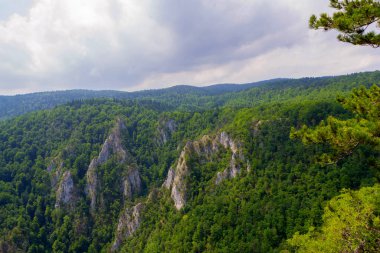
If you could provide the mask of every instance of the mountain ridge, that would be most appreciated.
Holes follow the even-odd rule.
[[[322,83],[325,82],[333,82],[340,79],[361,78],[368,75],[376,76],[376,81],[380,75],[378,70],[371,72],[366,72],[337,76],[311,77],[307,77],[295,79],[285,78],[278,78],[255,82],[242,84],[217,84],[201,87],[186,85],[179,85],[161,89],[157,89],[129,92],[113,90],[91,90],[79,89],[59,91],[54,91],[40,92],[8,96],[0,96],[0,120],[9,118],[33,111],[52,108],[56,106],[77,100],[81,100],[101,98],[117,99],[138,100],[151,100],[165,103],[169,100],[175,100],[174,106],[181,107],[189,110],[193,110],[208,105],[209,108],[213,106],[220,106],[226,104],[231,96],[240,96],[239,92],[248,91],[257,88],[268,89],[272,89],[280,87],[301,86],[305,83],[310,83],[310,81]]]

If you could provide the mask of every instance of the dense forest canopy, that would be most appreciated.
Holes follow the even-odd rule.
[[[142,101],[152,101],[159,102],[168,108],[189,111],[211,109],[226,105],[234,107],[243,107],[254,106],[271,101],[276,102],[280,100],[284,101],[294,96],[298,96],[301,101],[305,96],[309,99],[333,99],[339,94],[343,94],[349,91],[356,86],[358,81],[367,86],[377,82],[380,78],[380,72],[376,71],[374,72],[352,74],[347,76],[291,79],[276,79],[239,85],[229,84],[212,85],[207,87],[177,86],[165,89],[133,92],[108,91],[72,90],[66,91],[44,92],[12,96],[0,96],[0,120],[23,114],[31,111],[54,108],[55,106],[64,104],[72,101],[101,98],[120,99],[126,99]],[[320,90],[314,88],[318,86]],[[289,88],[294,86],[294,90]]]
[[[297,232],[288,242],[296,252],[376,252],[380,251],[379,211],[380,205],[379,186],[377,181],[373,187],[362,187],[359,191],[343,190],[342,194],[332,199],[325,207],[322,226],[316,229],[312,225],[309,229],[308,233],[301,235]],[[378,176],[380,171],[379,157],[380,145],[380,87],[375,83],[369,90],[363,87],[353,90],[349,97],[339,97],[338,100],[344,108],[352,112],[351,118],[341,119],[331,116],[314,128],[310,128],[304,125],[300,130],[291,129],[291,137],[300,138],[306,144],[327,143],[334,151],[324,153],[321,157],[322,163],[337,163],[354,155],[363,146],[374,151],[376,155],[373,161],[369,156],[363,159],[372,160],[368,165]],[[374,23],[379,27],[380,9],[380,2],[371,0],[351,1],[330,0],[330,6],[339,11],[334,13],[332,18],[323,13],[318,21],[314,15],[310,19],[310,27],[315,28],[322,27],[326,30],[335,29],[343,33],[338,36],[339,40],[356,45],[370,45],[375,48],[380,45],[379,41],[380,35],[373,31],[366,33],[367,29]]]
[[[279,79],[239,86],[226,84],[202,88],[179,86],[162,90],[133,93],[81,91],[52,92],[0,98],[0,104],[3,108],[0,124],[0,252],[283,252],[380,252],[380,163],[379,133],[380,125],[380,71],[335,77],[291,79]],[[330,0],[331,7],[339,10],[331,17],[323,13],[320,18],[312,16],[310,22],[312,28],[336,29],[342,32],[338,39],[354,44],[378,46],[378,35],[373,32],[366,33],[367,26],[378,22],[379,2],[370,0],[352,1]]]
[[[363,186],[372,186],[380,178],[375,166],[379,153],[367,145],[357,148],[350,157],[327,167],[316,162],[318,157],[332,150],[325,144],[305,147],[301,141],[290,140],[289,135],[291,127],[316,126],[330,115],[348,120],[353,115],[335,100],[335,95],[348,95],[350,88],[379,83],[378,71],[333,78],[312,78],[264,84],[243,92],[225,93],[209,97],[211,104],[223,100],[219,107],[188,108],[186,99],[170,101],[97,99],[76,101],[48,110],[38,111],[0,122],[0,210],[1,249],[6,252],[24,251],[33,252],[105,252],[110,250],[125,252],[278,252],[289,247],[286,241],[297,232],[306,233],[310,227],[322,226],[322,216],[325,205],[344,188],[357,189]],[[177,211],[174,197],[182,196],[185,204]],[[175,109],[167,104],[183,102],[179,107],[188,109]],[[174,186],[184,188],[175,188],[184,195],[173,195]],[[171,185],[168,179],[170,172],[175,176]],[[136,230],[128,230],[125,222]]]

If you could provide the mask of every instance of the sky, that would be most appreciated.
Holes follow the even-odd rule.
[[[281,77],[296,78],[310,76],[338,75],[380,69],[380,50],[369,47],[355,46],[337,41],[335,32],[316,31],[308,29],[308,20],[311,14],[331,11],[326,0],[143,0],[0,0],[0,94],[8,95],[41,91],[74,89],[115,90],[130,91],[161,88],[182,84],[201,86],[220,83],[245,83]]]

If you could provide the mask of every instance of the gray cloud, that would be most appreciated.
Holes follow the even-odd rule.
[[[189,1],[179,0],[143,0],[139,1],[127,0],[97,0],[87,1],[67,0],[63,1],[43,0],[35,0],[31,6],[24,1],[16,7],[14,1],[2,1],[7,11],[0,12],[0,59],[0,93],[11,93],[74,88],[101,89],[117,89],[132,90],[162,87],[182,83],[202,85],[212,83],[235,82],[246,82],[281,76],[299,76],[329,74],[335,74],[377,68],[375,59],[379,53],[367,48],[357,48],[339,43],[333,38],[334,34],[311,31],[307,28],[307,20],[311,13],[317,13],[327,10],[326,0],[308,0],[302,1],[286,0],[276,1],[254,0],[220,0],[216,1],[200,0]],[[348,64],[363,58],[362,65]],[[342,59],[340,63],[335,61],[334,67],[331,59]]]

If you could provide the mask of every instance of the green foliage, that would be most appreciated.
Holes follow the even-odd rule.
[[[321,14],[318,19],[315,15],[311,16],[309,23],[311,28],[317,29],[322,28],[326,31],[332,29],[337,30],[342,33],[338,35],[338,39],[341,41],[350,43],[356,45],[369,45],[373,47],[380,47],[380,35],[374,31],[367,32],[367,29],[374,23],[378,28],[380,25],[380,3],[375,0],[330,0],[330,6],[338,11],[331,16],[325,13]]]
[[[334,150],[334,154],[324,154],[321,161],[329,163],[335,162],[351,154],[359,145],[368,144],[372,146],[375,150],[379,151],[380,145],[380,88],[375,85],[368,90],[363,87],[359,89],[355,89],[349,98],[340,98],[339,101],[343,106],[354,114],[354,118],[346,120],[340,120],[332,116],[329,117],[326,122],[322,121],[315,129],[310,129],[305,125],[298,131],[293,128],[290,134],[292,138],[300,138],[305,144],[318,143],[329,143]]]
[[[291,124],[291,120],[271,120],[262,123],[257,131],[248,131],[249,135],[244,140],[245,144],[252,147],[247,158],[252,162],[253,171],[249,173],[243,172],[241,176],[232,180],[227,180],[216,186],[214,183],[216,167],[226,161],[225,156],[216,157],[210,162],[199,162],[195,156],[191,167],[200,180],[195,182],[189,195],[189,202],[183,212],[176,212],[168,194],[163,197],[156,197],[157,201],[149,204],[142,219],[141,230],[127,240],[121,252],[278,252],[284,239],[290,237],[297,231],[307,232],[309,226],[320,226],[325,201],[337,195],[342,188],[356,188],[373,182],[372,173],[368,168],[368,164],[361,155],[356,155],[339,166],[335,166],[331,168],[324,168],[310,162],[310,156],[321,153],[320,147],[304,147],[301,142],[295,142],[289,139],[288,134]],[[364,154],[365,158],[370,155]]]
[[[264,105],[268,106],[268,103],[275,103],[291,101],[303,102],[303,100],[311,100],[316,101],[333,99],[339,94],[344,94],[361,84],[367,87],[380,81],[380,71],[360,73],[345,76],[313,78],[289,79],[277,79],[266,81],[237,85],[217,85],[206,87],[178,86],[160,90],[134,92],[71,90],[65,91],[34,93],[30,94],[13,96],[0,96],[0,120],[12,117],[32,111],[55,108],[53,107],[67,103],[78,103],[73,101],[93,100],[93,104],[97,104],[97,99],[102,98],[107,98],[117,100],[129,100],[128,105],[142,105],[162,111],[174,111],[189,112],[211,110],[225,106],[237,108],[257,106]]]
[[[380,186],[376,185],[373,187],[362,187],[359,191],[345,190],[338,196],[329,201],[324,210],[323,219],[323,225],[318,229],[311,227],[306,235],[297,233],[287,242],[301,253],[306,252],[325,253],[332,252],[380,252],[380,246],[379,242],[380,238]]]
[[[140,202],[147,203],[141,218],[142,223],[134,235],[126,239],[121,250],[127,252],[277,252],[285,247],[285,240],[298,231],[305,234],[310,226],[319,227],[322,223],[321,217],[326,201],[337,195],[342,188],[357,188],[374,184],[378,176],[372,168],[377,159],[377,151],[369,146],[360,145],[349,159],[345,159],[329,168],[322,168],[309,158],[328,152],[329,148],[322,145],[304,147],[300,141],[289,140],[290,126],[317,125],[329,115],[342,119],[352,118],[357,114],[347,112],[333,98],[338,94],[344,94],[361,83],[368,86],[380,80],[379,72],[332,78],[319,78],[269,81],[243,92],[226,92],[226,87],[217,92],[208,90],[206,95],[199,91],[186,88],[195,93],[181,95],[179,90],[172,89],[170,95],[161,92],[160,98],[152,96],[150,101],[139,101],[104,99],[77,101],[48,110],[35,112],[0,122],[0,235],[0,251],[11,252],[108,252],[114,239],[120,212]],[[241,164],[242,172],[238,177],[215,185],[216,173],[225,169],[229,164],[232,153],[223,149],[204,160],[202,154],[188,156],[191,168],[187,206],[179,212],[174,208],[169,192],[161,187],[168,170],[175,162],[187,141],[197,140],[206,134],[213,135],[224,130],[236,140],[242,143],[244,156],[251,166],[251,172],[246,171],[246,164]],[[97,157],[117,118],[121,119],[126,126],[122,131],[122,144],[132,158],[129,165],[137,168],[141,176],[143,190],[131,199],[124,199],[120,185],[128,166],[118,163],[116,157],[112,156],[96,170],[100,185],[97,193],[99,206],[94,213],[90,213],[90,202],[86,192],[86,173],[91,160]],[[58,170],[71,172],[75,190],[73,203],[56,207],[57,178],[53,177]],[[164,105],[158,101],[165,98],[170,106]],[[347,100],[343,104],[348,108],[354,106]],[[167,123],[173,121],[173,129],[169,131]],[[374,116],[370,114],[364,117],[370,122]],[[369,105],[363,102],[358,108]]]

